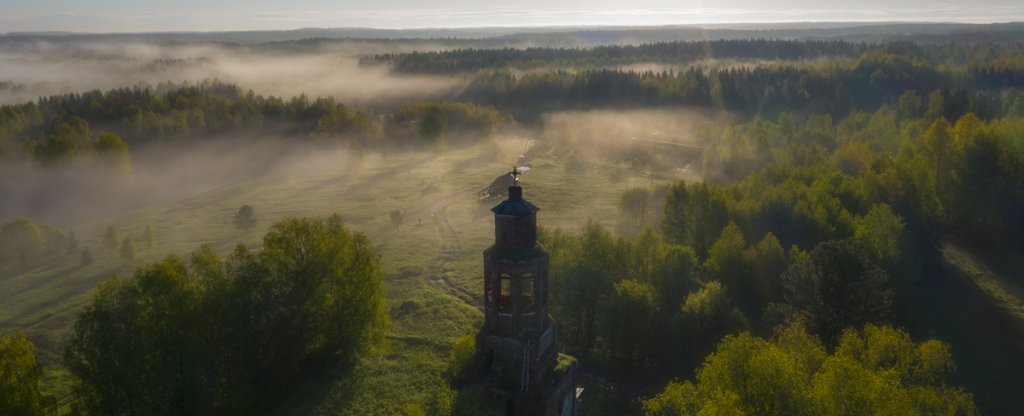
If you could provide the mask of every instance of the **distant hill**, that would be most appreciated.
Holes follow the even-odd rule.
[[[492,27],[451,29],[437,28],[404,29],[344,28],[308,28],[284,31],[180,32],[129,33],[96,34],[51,32],[13,32],[0,36],[0,42],[35,40],[59,42],[102,41],[174,43],[211,43],[256,44],[310,40],[442,40],[466,44],[476,47],[500,47],[521,45],[563,47],[632,44],[659,42],[757,38],[772,39],[837,39],[869,42],[899,40],[926,42],[1024,42],[1024,22],[989,24],[935,23],[802,22],[798,23],[694,25],[640,27],[632,26],[561,27]]]

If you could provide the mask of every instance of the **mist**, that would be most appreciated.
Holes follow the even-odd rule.
[[[546,114],[543,118],[545,135],[560,135],[571,143],[590,149],[609,147],[620,147],[641,140],[655,140],[686,145],[704,146],[708,137],[700,134],[701,127],[708,123],[728,117],[728,113],[686,108],[660,108],[656,109],[572,111]]]
[[[439,43],[350,43],[340,42],[311,46],[284,43],[247,47],[222,44],[167,44],[104,42],[64,42],[31,41],[1,43],[0,51],[0,105],[32,101],[41,96],[134,86],[150,86],[165,82],[180,83],[214,80],[236,84],[257,94],[289,97],[305,94],[312,97],[333,97],[338,101],[357,105],[402,100],[437,98],[457,93],[465,81],[459,77],[392,74],[389,67],[359,65],[359,55],[374,52],[407,52],[413,50],[436,50],[443,46]]]
[[[39,221],[65,227],[104,217],[114,218],[131,210],[154,206],[163,202],[211,192],[226,196],[243,191],[264,180],[295,175],[313,175],[326,172],[344,172],[354,166],[362,166],[350,152],[343,149],[330,149],[281,137],[254,137],[232,136],[192,143],[188,147],[176,142],[152,143],[132,150],[132,167],[127,172],[113,167],[108,160],[92,157],[66,160],[47,165],[6,159],[0,165],[0,194],[4,195],[5,203],[0,206],[0,219],[27,215]]]

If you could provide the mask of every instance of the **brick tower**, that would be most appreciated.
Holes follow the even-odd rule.
[[[575,359],[558,353],[557,328],[548,315],[548,253],[536,242],[536,213],[540,210],[522,197],[523,192],[517,181],[508,188],[508,198],[492,209],[495,216],[495,244],[484,251],[484,305],[485,321],[477,336],[477,349],[478,371],[476,380],[509,415],[560,415],[569,416],[578,414]],[[512,175],[517,179],[519,172],[513,169]]]

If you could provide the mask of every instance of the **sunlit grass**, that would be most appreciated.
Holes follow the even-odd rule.
[[[994,303],[1016,319],[1018,325],[1024,326],[1024,288],[1002,274],[1002,270],[995,270],[994,267],[1007,268],[1015,267],[1020,268],[1019,259],[1012,258],[1000,259],[982,258],[959,247],[948,243],[942,249],[943,257],[957,268],[988,296],[992,299]],[[994,261],[1001,263],[997,265],[990,264]]]
[[[445,373],[451,343],[459,336],[474,332],[482,320],[479,302],[482,251],[493,243],[493,220],[489,208],[498,201],[480,203],[473,192],[449,201],[450,197],[474,186],[488,185],[498,174],[508,171],[522,147],[522,138],[510,137],[492,144],[369,155],[356,165],[332,161],[333,151],[326,151],[308,166],[295,166],[124,213],[114,214],[73,227],[83,247],[91,251],[95,262],[87,266],[79,265],[79,255],[63,257],[31,270],[0,279],[0,328],[25,327],[37,343],[49,373],[44,390],[59,397],[68,394],[70,375],[60,367],[62,343],[79,310],[90,298],[90,289],[114,275],[131,276],[134,267],[173,254],[186,256],[205,243],[226,254],[238,242],[257,247],[268,226],[287,216],[323,217],[338,212],[350,227],[367,235],[382,258],[386,278],[385,287],[391,322],[386,344],[378,354],[367,357],[353,369],[322,375],[298,389],[280,405],[285,414],[394,414],[410,403],[427,409],[451,397]],[[626,186],[654,186],[650,179],[638,178],[612,183],[597,163],[584,172],[566,172],[559,154],[540,154],[534,161],[534,168],[523,180],[526,197],[540,207],[539,222],[546,227],[577,228],[590,218],[612,228],[617,222],[617,199]],[[121,238],[132,237],[138,250],[137,259],[126,260],[102,244],[102,234],[108,225],[115,225]],[[247,232],[235,228],[230,220],[241,205],[253,205],[259,224]],[[395,209],[407,213],[400,227],[393,227],[389,213]],[[156,233],[153,247],[148,249],[142,237],[147,225]]]

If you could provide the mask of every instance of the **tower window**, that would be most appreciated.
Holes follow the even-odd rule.
[[[498,305],[499,310],[507,310],[511,309],[512,303],[512,283],[511,276],[506,273],[502,273],[500,276],[499,300]]]
[[[532,308],[534,305],[536,296],[534,284],[534,277],[532,273],[527,273],[522,276],[521,281],[521,304],[525,306],[525,308]]]

